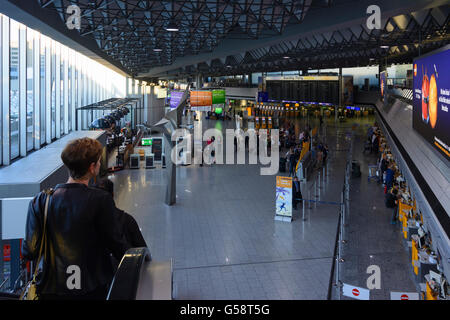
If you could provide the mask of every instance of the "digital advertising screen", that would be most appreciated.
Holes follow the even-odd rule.
[[[381,96],[381,100],[384,101],[385,91],[387,87],[387,73],[388,72],[384,71],[380,73],[380,84]]]
[[[170,94],[170,108],[172,109],[176,108],[179,104],[183,96],[183,92],[181,91],[172,91]]]
[[[448,160],[450,160],[450,117],[449,113],[450,99],[450,45],[447,46],[433,53],[418,58],[414,61],[413,68],[413,128],[418,132],[443,155]]]

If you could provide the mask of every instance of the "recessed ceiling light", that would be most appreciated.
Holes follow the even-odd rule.
[[[391,47],[386,45],[381,45],[383,46],[380,46],[380,48],[387,49]]]
[[[163,50],[159,48],[155,48],[155,49],[152,50],[156,52],[160,52]]]
[[[285,59],[289,59],[291,57],[287,56],[282,57]]]
[[[179,29],[177,25],[173,22],[171,21],[166,28],[166,31],[172,32],[176,32],[180,30]]]

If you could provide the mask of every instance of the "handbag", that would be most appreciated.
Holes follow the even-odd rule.
[[[42,280],[44,269],[45,252],[43,256],[43,249],[46,244],[47,239],[46,234],[46,224],[47,220],[48,206],[51,194],[53,194],[54,189],[50,189],[45,191],[47,195],[45,203],[44,216],[44,221],[42,237],[37,262],[33,276],[31,280],[26,284],[25,288],[20,297],[20,300],[37,300],[38,298],[37,288],[38,284],[38,279]]]

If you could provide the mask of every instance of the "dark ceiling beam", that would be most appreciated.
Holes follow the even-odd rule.
[[[193,56],[179,58],[170,66],[153,68],[148,72],[139,74],[142,76],[163,76],[169,73],[173,69],[177,69],[187,64],[193,64],[243,52],[280,43],[285,41],[292,40],[296,41],[301,37],[309,36],[314,34],[330,32],[336,30],[345,29],[352,26],[365,24],[368,17],[366,11],[368,6],[374,4],[374,0],[360,0],[343,3],[330,9],[319,10],[321,9],[310,10],[301,24],[286,27],[283,34],[269,39],[249,40],[225,40],[210,53],[203,53]],[[447,0],[417,0],[413,1],[409,0],[392,0],[381,3],[381,11],[382,19],[386,20],[390,17],[412,12],[427,8],[431,8],[445,4]],[[331,15],[329,10],[333,11]]]

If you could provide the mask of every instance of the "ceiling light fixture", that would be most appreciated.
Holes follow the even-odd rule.
[[[383,45],[381,46],[380,47],[380,48],[385,49],[389,49],[390,47],[391,46]]]
[[[159,48],[154,48],[153,51],[156,52],[160,52],[163,50]]]
[[[177,25],[172,21],[170,21],[170,22],[166,28],[166,31],[172,32],[176,32],[180,30],[179,29]]]
[[[286,59],[290,59],[290,57],[289,56],[285,56],[282,58]]]

